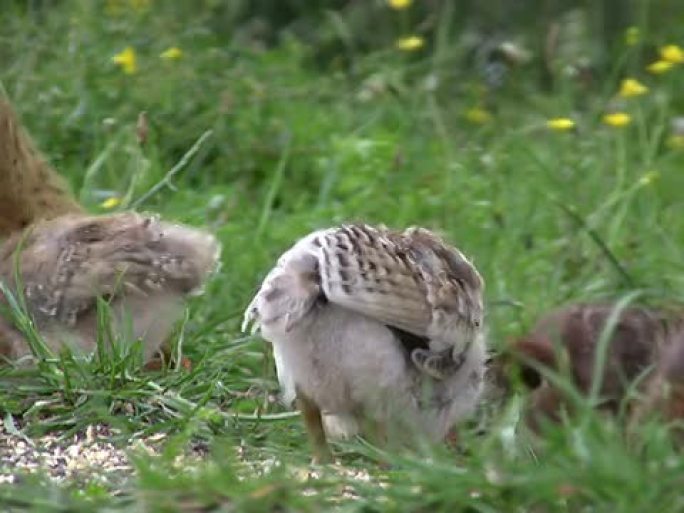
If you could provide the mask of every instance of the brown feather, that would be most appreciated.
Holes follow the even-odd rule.
[[[20,230],[41,219],[49,219],[69,213],[80,213],[84,210],[74,199],[64,181],[54,170],[40,153],[30,137],[21,126],[17,117],[7,100],[0,94],[0,237],[6,236],[15,231]]]
[[[560,371],[560,358],[567,359],[571,379],[581,393],[588,393],[592,386],[597,346],[603,331],[614,309],[614,305],[589,305],[583,304],[559,309],[542,318],[527,336],[518,340],[511,345],[511,352],[528,375],[524,378],[525,383],[533,388],[528,406],[539,414],[557,420],[560,408],[568,404],[567,398],[541,375],[540,369],[545,367],[554,371]],[[657,363],[663,348],[670,344],[673,336],[681,325],[681,316],[674,312],[637,306],[630,306],[622,311],[609,338],[605,366],[603,370],[600,392],[602,407],[616,413],[631,383],[644,372]]]

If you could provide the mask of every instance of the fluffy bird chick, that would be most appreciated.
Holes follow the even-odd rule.
[[[0,250],[0,278],[16,292],[23,294],[27,308],[48,345],[57,350],[65,342],[85,351],[94,349],[97,325],[97,298],[101,297],[110,303],[115,328],[121,333],[144,341],[144,361],[150,361],[166,339],[181,311],[184,297],[199,290],[217,264],[218,242],[210,235],[187,227],[161,222],[153,217],[128,212],[102,217],[69,215],[38,223],[8,239]],[[12,342],[5,352],[6,356],[15,359],[29,353],[29,348],[16,329],[6,324],[0,327],[0,336]],[[15,275],[15,258],[18,258],[18,282]]]
[[[253,331],[260,329],[263,337],[273,344],[277,373],[286,403],[296,399],[312,442],[315,462],[332,458],[325,436],[348,436],[359,433],[381,442],[420,436],[435,440],[443,439],[452,425],[473,410],[481,394],[485,362],[483,327],[483,281],[474,267],[462,254],[425,229],[411,228],[401,233],[365,225],[348,225],[314,232],[300,240],[281,256],[245,312],[243,331],[253,322]]]
[[[647,417],[656,416],[665,421],[673,424],[675,437],[680,447],[684,442],[684,428],[681,422],[684,418],[684,330],[680,329],[672,335],[657,361],[655,370],[644,387],[644,393],[634,408],[630,420],[630,433],[634,433]]]
[[[0,96],[0,237],[9,235],[0,248],[0,278],[16,296],[23,295],[28,312],[48,344],[55,350],[65,343],[86,351],[94,349],[96,342],[96,304],[99,296],[111,304],[115,327],[121,335],[144,339],[144,361],[152,360],[179,316],[185,296],[200,289],[216,266],[220,247],[213,236],[200,230],[160,221],[153,217],[131,213],[96,216],[86,215],[56,173],[46,162],[21,126],[8,103]],[[13,360],[31,352],[24,337],[8,319],[0,318],[0,354]],[[1,296],[0,305],[7,300]]]
[[[563,410],[571,410],[571,402],[564,392],[543,376],[542,368],[561,373],[566,368],[574,385],[580,393],[588,394],[592,386],[598,345],[604,329],[609,329],[608,324],[615,309],[614,305],[583,305],[570,306],[557,310],[542,318],[527,336],[516,341],[511,348],[514,357],[521,362],[521,378],[532,390],[527,407],[526,419],[528,426],[537,432],[543,420],[559,421]],[[608,335],[605,365],[601,373],[601,383],[599,393],[599,409],[612,413],[617,413],[633,381],[657,362],[662,349],[668,344],[679,323],[678,317],[667,311],[631,305],[619,312],[612,330]]]

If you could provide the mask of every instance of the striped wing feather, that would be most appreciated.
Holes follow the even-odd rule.
[[[431,283],[438,278],[431,271],[417,262],[411,240],[402,234],[363,225],[353,225],[342,227],[327,234],[319,240],[321,246],[319,259],[322,290],[329,301],[420,337],[429,337],[433,314],[433,306],[429,300]]]
[[[419,337],[455,342],[459,332],[453,327],[462,322],[467,310],[463,297],[462,281],[467,279],[478,288],[480,279],[473,267],[462,255],[426,230],[416,228],[400,233],[364,225],[346,225],[341,227],[315,232],[302,239],[281,257],[277,265],[265,279],[259,291],[245,313],[243,329],[252,321],[267,323],[284,318],[288,330],[308,313],[317,301],[327,301],[377,320],[389,326]]]

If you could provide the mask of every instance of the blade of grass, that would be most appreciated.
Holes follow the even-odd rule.
[[[558,206],[577,226],[585,231],[600,250],[612,266],[626,287],[631,288],[635,288],[635,281],[626,269],[606,244],[598,233],[586,223],[584,219],[574,208],[567,205],[553,197],[549,197],[551,202]]]
[[[642,291],[635,291],[626,295],[617,302],[606,321],[596,346],[594,364],[592,371],[591,385],[588,396],[590,405],[597,405],[599,401],[599,395],[602,387],[610,341],[611,337],[615,330],[619,321],[621,315],[625,308],[631,304],[636,299],[642,295]]]
[[[287,141],[274,171],[270,186],[262,210],[255,234],[257,238],[261,237],[268,223],[272,213],[274,203],[278,193],[282,185],[285,170],[289,161],[292,144],[291,138],[289,136]]]
[[[136,209],[138,208],[165,187],[171,187],[171,180],[181,171],[186,167],[191,160],[199,151],[208,138],[212,136],[213,130],[206,130],[195,142],[181,158],[166,174],[162,179],[136,200],[131,203],[131,208]]]

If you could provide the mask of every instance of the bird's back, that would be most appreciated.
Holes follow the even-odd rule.
[[[153,217],[132,213],[123,213],[104,216],[65,216],[52,220],[37,223],[24,232],[15,234],[3,244],[0,253],[0,277],[12,286],[16,294],[24,294],[27,307],[40,329],[60,337],[72,333],[85,338],[82,345],[93,347],[95,334],[95,312],[98,298],[103,298],[114,307],[118,316],[130,315],[134,336],[143,336],[150,330],[167,332],[176,318],[184,297],[199,289],[216,267],[219,247],[214,237],[199,230],[160,221]]]
[[[376,320],[395,329],[436,342],[443,349],[457,344],[472,331],[480,329],[482,312],[482,282],[473,265],[457,250],[446,245],[426,230],[411,229],[401,233],[365,225],[346,225],[315,232],[303,238],[280,257],[276,266],[267,276],[245,314],[245,327],[253,320],[256,327],[282,319],[288,327],[300,321],[318,301],[333,303]]]

